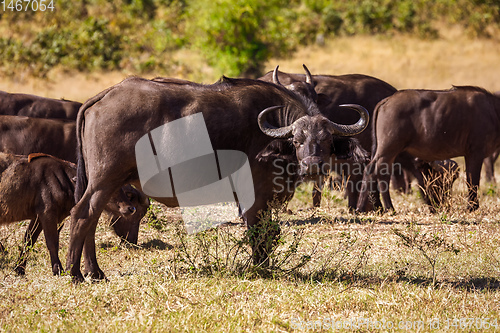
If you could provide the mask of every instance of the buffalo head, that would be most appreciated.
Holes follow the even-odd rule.
[[[335,123],[320,114],[303,116],[288,126],[278,128],[269,124],[266,119],[268,114],[282,108],[282,106],[276,106],[270,107],[264,110],[259,114],[258,121],[259,126],[262,132],[271,137],[278,139],[291,139],[295,152],[298,163],[298,174],[303,175],[321,173],[323,170],[323,166],[338,149],[338,143],[336,144],[338,137],[346,137],[356,135],[365,129],[368,123],[369,118],[368,113],[363,107],[353,104],[340,105],[355,110],[360,114],[360,120],[356,123],[352,125],[344,125]]]
[[[126,185],[113,194],[109,202],[106,206],[106,210],[114,214],[124,216],[124,217],[133,215],[136,211],[136,207],[133,204],[129,198],[130,194],[129,194],[132,189],[131,185]]]
[[[134,214],[113,214],[110,224],[114,231],[122,240],[136,245],[138,241],[138,233],[141,219],[145,215],[150,204],[149,198],[143,193],[130,185],[125,185],[122,189],[127,197],[128,201],[135,207]]]

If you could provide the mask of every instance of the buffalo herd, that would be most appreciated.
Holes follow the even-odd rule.
[[[394,210],[389,192],[390,181],[405,189],[409,188],[410,177],[416,178],[423,197],[432,213],[445,202],[459,171],[458,164],[449,158],[464,156],[468,188],[468,209],[473,210],[479,207],[477,193],[483,160],[489,181],[494,181],[493,165],[500,151],[500,96],[477,87],[455,86],[448,90],[398,90],[386,82],[367,75],[314,75],[304,66],[305,74],[291,74],[278,71],[278,67],[257,79],[223,77],[216,83],[208,85],[172,78],[145,79],[131,76],[82,103],[45,98],[32,95],[0,92],[0,224],[30,219],[15,271],[24,275],[27,253],[43,229],[54,275],[64,270],[58,256],[59,232],[63,219],[71,215],[69,248],[65,268],[77,283],[87,275],[94,279],[104,279],[105,275],[98,265],[95,250],[95,231],[101,212],[106,209],[112,216],[112,225],[117,235],[128,242],[137,244],[139,223],[149,206],[149,199],[142,191],[135,146],[140,138],[150,136],[153,130],[165,124],[196,114],[202,114],[213,150],[236,150],[246,154],[251,172],[255,197],[253,205],[240,205],[241,216],[249,231],[253,262],[260,265],[268,264],[268,253],[276,243],[280,228],[266,231],[262,242],[263,224],[260,213],[269,209],[270,201],[283,205],[292,198],[298,183],[314,181],[313,206],[319,206],[324,177],[333,171],[340,177],[345,189],[349,209],[360,213],[372,210]],[[168,207],[179,207],[179,201],[174,192],[171,197],[151,196]],[[84,258],[84,272],[80,267],[82,254]]]

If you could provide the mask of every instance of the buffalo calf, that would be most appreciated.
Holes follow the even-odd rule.
[[[30,219],[30,224],[25,234],[23,247],[15,269],[18,274],[24,274],[25,270],[27,253],[36,241],[43,229],[50,256],[53,274],[59,274],[62,270],[62,266],[58,256],[59,241],[58,226],[69,214],[74,204],[74,191],[76,171],[76,166],[72,163],[58,159],[49,155],[41,154],[32,154],[25,156],[0,153],[0,225]],[[114,194],[106,208],[116,214],[126,217],[132,215],[135,211],[123,189]]]
[[[19,116],[0,115],[0,151],[6,153],[22,155],[28,155],[32,153],[42,153],[51,155],[69,162],[76,162],[76,138],[75,131],[76,121],[57,119],[44,119]],[[137,244],[138,227],[142,217],[149,206],[149,200],[143,193],[139,193],[136,189],[129,185],[123,188],[126,193],[131,196],[131,201],[141,214],[137,214],[127,217],[120,215],[112,216],[112,225],[116,233],[121,237],[131,243]]]

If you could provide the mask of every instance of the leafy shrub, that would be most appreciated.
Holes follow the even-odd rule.
[[[105,69],[117,69],[121,56],[121,37],[110,32],[107,26],[108,21],[89,18],[76,30],[66,29],[60,30],[52,26],[39,32],[31,43],[23,43],[9,39],[0,39],[0,49],[8,56],[4,59],[4,63],[14,60],[15,64],[29,68],[36,75],[45,75],[50,69],[59,64],[80,70]]]
[[[436,282],[436,269],[438,257],[447,252],[454,253],[456,256],[460,251],[443,231],[440,227],[433,230],[424,231],[416,223],[412,222],[407,225],[406,229],[399,228],[393,228],[392,230],[395,235],[399,237],[400,245],[407,248],[417,250],[425,259],[429,264],[431,268],[432,286],[434,286]]]
[[[215,67],[223,74],[231,76],[239,75],[241,73],[259,72],[263,62],[269,55],[268,46],[265,36],[268,21],[274,15],[268,15],[276,7],[277,1],[245,0],[197,0],[189,3],[188,17],[189,16],[188,34],[192,46],[200,50],[207,58],[210,64]]]

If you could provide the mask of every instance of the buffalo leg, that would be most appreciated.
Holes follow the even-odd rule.
[[[392,187],[394,190],[403,194],[410,194],[411,192],[411,181],[410,176],[408,172],[408,170],[399,168],[394,170],[396,172],[392,175],[391,179]]]
[[[29,252],[35,243],[39,236],[42,230],[42,226],[38,220],[38,218],[31,220],[29,225],[25,233],[24,238],[23,245],[18,260],[14,269],[18,275],[24,275],[25,273],[27,258]]]
[[[480,176],[483,159],[484,158],[467,156],[465,157],[466,171],[466,176],[468,189],[468,210],[473,211],[479,208],[478,193],[479,184],[480,180]]]
[[[382,197],[383,203],[386,211],[394,211],[394,209],[390,195],[390,181],[392,174],[391,167],[393,164],[391,160],[380,158],[377,163],[375,173],[377,181],[378,188]]]
[[[432,199],[432,188],[431,190],[432,183],[431,174],[427,175],[425,179],[421,171],[416,168],[412,168],[411,171],[413,175],[416,179],[419,186],[419,191],[426,205],[428,206],[431,213],[436,213],[436,209],[435,204]]]
[[[96,255],[95,244],[95,232],[97,224],[96,222],[92,227],[92,229],[87,235],[85,239],[84,246],[84,253],[85,275],[89,276],[92,279],[99,280],[106,279],[104,272],[98,267]]]
[[[374,158],[365,168],[363,180],[360,193],[357,204],[357,212],[366,212],[370,199],[374,200],[373,204],[374,208],[377,204],[376,198],[378,197],[377,191],[379,191],[382,197],[385,210],[394,210],[390,196],[389,189],[391,174],[389,166],[393,163],[387,163],[385,159],[378,159]]]
[[[276,245],[280,232],[279,224],[272,222],[270,217],[266,222],[262,217],[267,216],[267,200],[259,198],[249,210],[244,215],[247,228],[248,237],[252,250],[252,257],[254,265],[259,265],[263,267],[269,266],[269,256]]]
[[[348,200],[348,209],[354,211],[355,211],[359,196],[359,190],[362,183],[363,175],[356,175],[354,170],[362,170],[362,165],[357,163],[353,164],[343,165],[341,172],[341,177],[343,185],[345,185],[345,195]]]
[[[347,197],[349,210],[355,210],[359,196],[359,193],[356,188],[357,183],[353,177],[349,176],[347,177],[343,177],[345,185],[345,193]],[[362,181],[362,176],[361,178],[361,183]]]
[[[496,183],[496,180],[494,172],[494,166],[496,159],[492,154],[484,159],[484,163],[485,173],[486,182],[491,183]]]
[[[369,191],[374,188],[374,178],[373,171],[375,163],[372,161],[365,167],[364,174],[358,199],[356,211],[359,212],[366,212],[366,208],[368,203],[369,195]]]
[[[319,182],[315,181],[314,184],[312,192],[313,207],[318,208],[316,207],[320,207],[321,203],[322,194],[323,182]]]
[[[348,200],[348,206],[351,211],[356,210],[357,204],[361,195],[363,184],[363,176],[355,175],[351,175],[346,182],[346,192]],[[367,199],[362,211],[366,212],[369,211],[374,211],[381,210],[382,206],[380,199],[380,194],[378,190],[375,186],[372,186],[367,197]]]
[[[89,236],[90,233],[95,233],[95,229],[100,215],[106,203],[111,196],[114,190],[110,191],[96,191],[92,194],[90,183],[86,191],[81,199],[71,211],[70,243],[69,244],[66,269],[70,272],[74,282],[79,282],[83,281],[83,276],[80,270],[80,265],[83,248],[86,242],[94,242],[94,236]],[[95,254],[95,247],[87,243],[86,247],[86,262],[88,271],[95,278],[104,278],[104,275],[98,266]]]
[[[58,255],[59,245],[59,234],[57,226],[59,221],[60,223],[63,218],[58,218],[52,215],[46,214],[40,219],[46,242],[46,245],[49,252],[51,261],[52,271],[54,275],[59,275],[63,271],[61,262]]]

